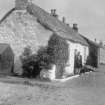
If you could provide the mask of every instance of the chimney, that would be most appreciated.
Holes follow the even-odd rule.
[[[73,25],[73,30],[77,32],[78,32],[78,26],[75,22]]]
[[[68,22],[67,25],[68,26],[69,26]]]
[[[97,42],[97,39],[95,37],[94,41]]]
[[[58,18],[58,15],[56,13],[56,9],[51,9],[51,16]]]
[[[56,9],[53,9],[54,16],[56,13]]]
[[[19,10],[25,10],[29,2],[29,0],[15,0],[15,8]]]
[[[62,19],[63,24],[64,23],[66,22],[66,18],[64,16]]]
[[[100,46],[103,46],[103,42],[101,41],[99,42]]]
[[[51,9],[51,15],[53,15],[53,9]]]

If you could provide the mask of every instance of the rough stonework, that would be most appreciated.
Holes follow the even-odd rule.
[[[47,45],[48,40],[52,33],[52,32],[46,29],[37,22],[37,19],[29,14],[28,13],[28,12],[24,10],[25,11],[21,10],[15,10],[7,17],[6,18],[6,19],[1,22],[0,27],[0,43],[6,43],[10,44],[15,54],[15,70],[18,71],[20,70],[21,63],[20,62],[19,57],[23,51],[26,46],[31,46],[32,50],[32,51],[36,52],[39,47],[43,45],[43,46]],[[17,62],[18,60],[18,64]]]

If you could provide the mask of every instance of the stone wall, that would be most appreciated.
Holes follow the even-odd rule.
[[[21,70],[20,67],[21,65],[19,57],[22,53],[25,47],[27,46],[31,46],[33,52],[36,52],[38,50],[39,46],[46,46],[48,43],[48,41],[50,37],[52,34],[52,32],[46,29],[40,24],[38,23],[36,18],[27,13],[27,11],[24,11],[16,10],[10,14],[0,25],[0,43],[6,43],[10,44],[11,48],[12,48],[15,55],[15,61],[16,67],[15,65],[16,69],[15,67],[16,72]]]

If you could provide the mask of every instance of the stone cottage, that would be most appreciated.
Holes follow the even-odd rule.
[[[53,37],[54,33],[55,33],[58,38],[63,38],[68,45],[68,49],[69,55],[68,60],[63,73],[67,74],[68,75],[73,75],[74,73],[74,62],[75,50],[78,50],[82,56],[83,66],[86,62],[89,51],[88,44],[85,39],[78,34],[78,29],[76,24],[73,25],[73,28],[72,28],[63,22],[58,19],[58,16],[55,9],[50,12],[52,13],[49,13],[45,11],[36,5],[31,2],[30,2],[27,0],[15,0],[15,7],[8,12],[3,18],[0,22],[0,43],[9,43],[13,50],[15,55],[14,66],[14,71],[21,74],[21,63],[19,57],[22,53],[25,47],[27,46],[31,46],[33,52],[36,52],[40,46],[44,46],[48,45],[48,42],[51,37]],[[57,68],[56,69],[57,71]],[[55,77],[56,79],[56,76]]]

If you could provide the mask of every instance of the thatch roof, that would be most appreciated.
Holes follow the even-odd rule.
[[[27,10],[30,14],[36,17],[37,17],[37,19],[40,23],[41,24],[47,28],[51,30],[57,34],[58,35],[66,39],[73,41],[73,42],[80,43],[84,45],[88,45],[84,38],[81,37],[78,33],[79,32],[76,32],[70,27],[66,24],[62,22],[58,19],[57,18],[52,16],[47,12],[42,9],[36,5],[31,3],[31,4],[28,5]]]
[[[47,12],[38,6],[32,3],[29,3],[27,6],[27,12],[36,17],[37,17],[38,22],[46,28],[54,32],[58,35],[68,40],[78,43],[88,46],[88,45],[85,39],[78,34],[78,32],[76,32],[69,26],[61,21],[55,17],[52,16]],[[1,21],[0,19],[0,24],[14,11],[17,9],[15,8],[11,9],[2,19]]]
[[[101,45],[91,40],[80,34],[81,37],[85,39],[83,40],[86,40],[88,44],[91,44],[98,48],[102,47],[100,46]]]

